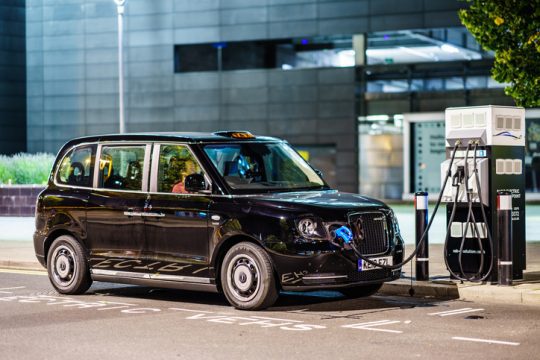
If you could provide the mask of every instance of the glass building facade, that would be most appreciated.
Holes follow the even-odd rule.
[[[459,22],[456,11],[466,4],[455,0],[353,0],[349,1],[311,0],[127,0],[125,16],[125,38],[126,126],[128,132],[149,131],[209,131],[239,129],[285,138],[326,175],[330,184],[342,190],[362,193],[381,198],[400,198],[404,190],[404,116],[411,113],[442,112],[446,107],[489,104],[512,105],[513,101],[504,94],[502,86],[489,78],[493,55],[482,50]],[[26,41],[26,102],[25,143],[20,150],[55,152],[69,137],[118,132],[118,93],[116,8],[113,0],[12,0],[9,7],[22,7],[25,18],[25,36],[19,41]]]

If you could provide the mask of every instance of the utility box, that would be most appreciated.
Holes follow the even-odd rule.
[[[442,201],[447,202],[447,225],[450,230],[448,235],[446,256],[448,265],[452,272],[467,277],[487,273],[491,267],[491,275],[486,279],[496,283],[498,276],[497,271],[498,265],[500,236],[497,232],[497,191],[509,191],[512,196],[513,279],[522,279],[526,264],[525,241],[525,181],[524,166],[525,144],[525,109],[517,107],[495,106],[486,106],[451,108],[446,109],[445,116],[446,160],[441,165],[441,178],[445,179],[456,142],[460,142],[456,152],[450,179],[443,190]],[[492,233],[493,249],[488,239],[488,231]],[[474,219],[476,226],[465,226]],[[486,222],[483,218],[482,208],[486,216]]]

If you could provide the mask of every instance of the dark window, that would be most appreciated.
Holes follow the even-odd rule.
[[[288,69],[299,68],[332,67],[354,66],[354,53],[352,49],[352,41],[350,35],[340,38],[312,38],[244,41],[186,45],[175,45],[175,72],[215,71],[220,70],[261,69],[276,68]]]
[[[222,47],[222,70],[258,69],[269,68],[276,68],[276,43],[271,41],[247,41],[245,42],[231,42]]]
[[[195,45],[184,45],[175,47],[175,72],[186,72],[209,71],[218,71],[218,60],[216,47],[212,44],[197,44]]]
[[[103,146],[99,164],[99,187],[110,189],[133,190],[142,190],[142,180],[144,164],[145,146]]]
[[[94,144],[89,146],[79,147],[72,150],[64,157],[58,169],[56,176],[56,181],[61,184],[76,186],[90,187],[92,183],[92,178],[94,163],[96,147]]]

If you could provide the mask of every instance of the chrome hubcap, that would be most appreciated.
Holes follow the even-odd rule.
[[[247,255],[243,254],[234,257],[232,261],[230,262],[227,270],[229,283],[233,296],[239,300],[244,301],[250,301],[256,296],[260,287],[260,271],[254,259]]]
[[[53,264],[53,278],[56,283],[60,286],[65,287],[69,286],[74,280],[74,276],[76,272],[77,268],[75,260],[75,255],[72,249],[66,245],[62,245],[55,249],[52,258]]]

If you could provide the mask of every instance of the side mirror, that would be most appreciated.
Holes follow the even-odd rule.
[[[198,192],[202,191],[207,190],[206,181],[203,175],[201,174],[194,173],[187,176],[185,180],[185,190],[189,192]]]

